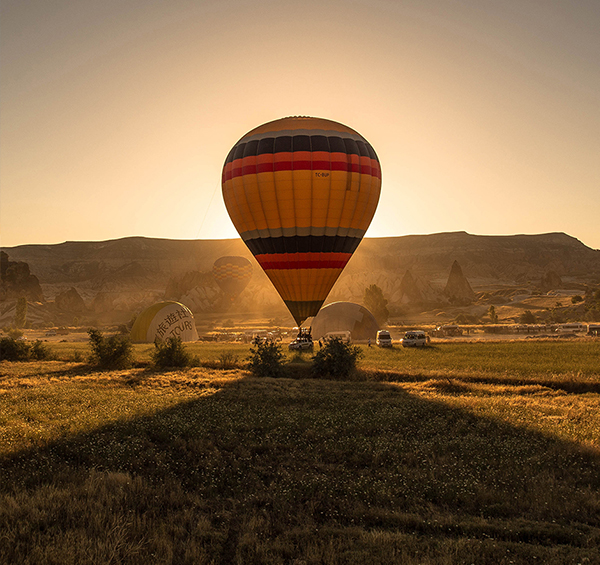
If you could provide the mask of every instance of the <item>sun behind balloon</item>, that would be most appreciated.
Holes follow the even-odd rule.
[[[318,312],[328,294],[363,237],[374,215],[380,195],[381,171],[377,155],[369,143],[358,133],[345,125],[325,119],[306,117],[288,117],[264,124],[244,135],[231,150],[225,162],[222,178],[223,197],[229,214],[238,232],[280,294],[298,325]]]

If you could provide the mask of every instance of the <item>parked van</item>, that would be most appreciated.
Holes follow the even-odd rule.
[[[591,336],[600,337],[600,324],[591,324],[588,326],[588,330],[587,335]]]
[[[418,330],[413,330],[405,333],[404,337],[401,341],[402,347],[421,347],[427,345],[428,341],[428,337],[424,331]]]
[[[392,339],[389,331],[385,330],[380,330],[377,332],[376,343],[379,347],[392,347]]]
[[[588,331],[587,325],[582,323],[563,323],[565,324],[560,324],[556,330],[556,332],[561,333],[584,333]]]
[[[346,330],[342,331],[336,331],[328,332],[323,338],[324,341],[328,341],[332,340],[337,339],[345,343],[351,343],[351,332]]]

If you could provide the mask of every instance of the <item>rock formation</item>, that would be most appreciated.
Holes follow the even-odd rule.
[[[71,287],[70,289],[62,292],[55,297],[55,306],[58,311],[68,313],[77,313],[77,314],[85,312],[86,308],[85,303],[75,288]]]
[[[179,277],[172,277],[167,284],[165,292],[165,298],[169,300],[176,300],[187,306],[194,313],[211,311],[218,307],[222,300],[222,293],[216,283],[212,273],[206,272],[190,271]]]
[[[540,281],[552,270],[561,280],[561,288],[578,289],[600,286],[600,251],[591,249],[573,237],[560,233],[533,235],[498,236],[479,236],[459,232],[425,235],[363,239],[326,301],[361,302],[366,287],[374,283],[381,288],[389,306],[407,310],[422,310],[431,306],[442,307],[453,296],[455,301],[468,303],[474,299],[472,288],[480,294],[501,289],[524,289],[526,293],[539,289]],[[219,306],[220,292],[210,273],[215,260],[223,256],[245,256],[256,268],[250,284],[231,307],[234,312],[270,312],[286,308],[267,277],[258,266],[241,239],[183,241],[135,237],[101,242],[70,242],[54,245],[25,245],[3,249],[13,261],[23,262],[21,281],[29,276],[26,264],[39,280],[40,289],[26,295],[31,300],[51,300],[72,286],[91,309],[87,314],[96,318],[104,315],[112,300],[112,317],[127,320],[135,312],[165,298],[180,300],[197,312],[223,311]],[[455,283],[448,279],[448,257],[456,260],[469,274],[469,282]],[[0,293],[2,310],[16,295],[8,292],[8,259],[4,255]],[[551,282],[550,287],[557,287],[558,282]],[[447,295],[442,294],[447,285]]]
[[[6,253],[2,251],[0,254],[0,301],[15,300],[23,296],[32,302],[44,302],[44,296],[38,278],[30,273],[30,269],[28,264],[24,262],[17,262],[11,261]]]
[[[540,287],[543,292],[545,292],[558,289],[562,287],[562,280],[560,276],[554,271],[550,270],[551,271],[546,272],[542,278],[540,283]]]
[[[475,298],[475,294],[468,281],[464,275],[458,261],[454,260],[444,292],[452,304],[459,305],[466,305],[472,303]]]
[[[99,292],[94,298],[91,305],[91,309],[96,313],[103,313],[110,312],[114,310],[114,303],[115,297],[109,293],[105,292]]]
[[[402,295],[401,299],[402,303],[415,303],[423,301],[423,297],[422,293],[417,284],[410,270],[407,270],[404,275],[401,282],[400,287]]]

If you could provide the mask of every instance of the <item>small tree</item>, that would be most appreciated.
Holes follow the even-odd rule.
[[[572,304],[576,304],[584,301],[583,297],[580,295],[576,295],[571,298],[571,300]]]
[[[496,312],[495,307],[492,305],[491,305],[488,312],[490,319],[493,324],[497,324],[498,322],[498,316]]]
[[[379,286],[373,284],[366,288],[364,293],[363,302],[366,307],[373,315],[380,325],[384,325],[387,321],[389,317],[389,311],[387,307],[388,302],[384,297],[383,292]]]
[[[270,341],[259,341],[254,347],[250,349],[248,368],[253,375],[257,377],[280,377],[284,375],[283,360],[283,355],[280,345]]]
[[[17,301],[14,321],[16,328],[25,328],[27,321],[27,299],[24,297],[20,297]]]
[[[17,328],[9,328],[8,330],[4,330],[8,337],[12,338],[14,340],[18,339],[24,335],[23,331]]]
[[[90,349],[91,347],[90,361],[103,369],[122,369],[129,368],[133,362],[133,349],[129,336],[115,335],[105,338],[99,330],[92,328],[88,330]]]
[[[347,378],[355,370],[358,359],[363,356],[362,350],[358,347],[342,341],[338,339],[333,339],[327,341],[324,345],[313,357],[313,370],[316,375],[320,377],[327,377],[336,379]]]
[[[152,355],[153,362],[158,368],[177,367],[185,367],[193,365],[193,359],[184,346],[180,338],[176,337],[169,337],[163,342],[156,340],[154,343],[155,349]]]
[[[535,324],[537,321],[536,316],[529,310],[525,310],[520,316],[519,321],[523,324]]]

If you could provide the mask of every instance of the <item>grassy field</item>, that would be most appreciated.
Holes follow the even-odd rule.
[[[445,344],[422,350],[364,348],[361,378],[348,382],[304,378],[254,379],[241,369],[221,370],[218,361],[225,351],[244,360],[249,346],[229,344],[197,344],[189,349],[208,365],[183,371],[157,372],[142,364],[132,370],[101,373],[81,362],[0,363],[0,563],[288,563],[303,564],[600,563],[600,341]],[[85,344],[56,344],[58,357],[87,356]],[[136,358],[147,361],[151,347],[136,345]],[[294,364],[308,366],[308,354]]]

